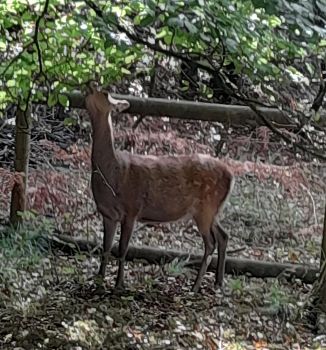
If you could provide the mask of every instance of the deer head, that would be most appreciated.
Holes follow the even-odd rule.
[[[92,119],[98,118],[102,116],[107,117],[112,111],[121,112],[129,108],[131,106],[127,100],[119,100],[115,99],[111,96],[109,92],[104,91],[108,93],[107,98],[105,97],[104,92],[100,91],[97,86],[93,81],[88,88],[89,92],[87,96],[85,101],[86,107],[89,112]]]

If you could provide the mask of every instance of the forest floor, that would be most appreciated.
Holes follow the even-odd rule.
[[[102,232],[101,220],[95,209],[89,187],[90,153],[88,131],[80,138],[72,138],[73,128],[66,127],[64,134],[54,118],[47,122],[39,123],[33,136],[29,185],[29,211],[24,214],[25,224],[15,232],[6,226],[9,210],[10,190],[16,178],[10,170],[12,146],[7,130],[3,135],[0,157],[0,219],[2,223],[0,242],[0,349],[271,349],[326,349],[326,334],[315,334],[306,311],[312,296],[313,287],[295,279],[287,282],[283,275],[276,279],[262,279],[245,276],[227,275],[223,290],[213,290],[214,275],[206,273],[201,292],[196,295],[190,292],[196,272],[185,267],[184,262],[177,261],[161,266],[151,266],[139,261],[126,264],[126,291],[117,294],[113,288],[117,269],[115,260],[111,260],[107,269],[106,288],[99,288],[94,278],[99,266],[99,258],[91,253],[68,256],[48,246],[43,237],[54,232],[100,241]],[[275,141],[264,128],[239,134],[226,132],[217,124],[198,122],[185,122],[146,118],[136,129],[132,131],[133,117],[120,117],[116,127],[116,146],[136,153],[175,154],[198,152],[220,155],[232,168],[237,176],[236,186],[225,211],[222,223],[230,235],[229,249],[231,257],[242,257],[258,260],[297,263],[318,267],[322,227],[326,173],[324,165],[299,161],[279,141]],[[165,225],[138,225],[131,241],[131,245],[146,245],[192,252],[202,251],[202,242],[192,223]]]

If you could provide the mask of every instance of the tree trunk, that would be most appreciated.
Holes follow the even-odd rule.
[[[325,257],[326,251],[326,200],[325,203],[325,213],[324,217],[323,234],[321,252],[321,263],[320,267],[321,271],[320,270],[319,287],[319,296],[318,294],[319,303],[318,303],[320,308],[323,313],[326,313],[326,261]]]
[[[21,173],[15,175],[15,181],[11,197],[10,217],[10,221],[13,226],[17,226],[21,219],[18,213],[26,210],[26,198],[28,175],[28,171],[30,147],[30,137],[31,125],[30,127],[31,119],[31,111],[29,107],[26,111],[23,111],[18,108],[16,114],[16,125],[15,148],[15,161],[14,165],[16,173]]]
[[[310,321],[313,325],[319,334],[325,334],[326,330],[326,258],[325,254],[326,250],[326,201],[325,203],[325,212],[324,219],[323,234],[321,250],[321,254],[320,261],[321,259],[320,268],[320,272],[318,280],[317,279],[315,283],[311,295],[310,303],[307,307],[307,314]]]
[[[323,266],[326,259],[325,260],[326,254],[326,198],[325,201],[325,212],[324,216],[323,233],[321,249],[320,266],[321,270]]]

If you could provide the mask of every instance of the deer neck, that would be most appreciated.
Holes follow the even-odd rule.
[[[93,167],[102,169],[102,171],[106,171],[106,169],[111,168],[117,165],[117,160],[116,153],[114,147],[114,140],[112,124],[111,115],[109,112],[101,118],[94,118],[92,122],[93,132],[92,155],[92,163]]]

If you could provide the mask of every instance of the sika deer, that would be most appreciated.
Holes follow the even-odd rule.
[[[223,206],[231,192],[234,178],[228,167],[215,158],[206,155],[198,154],[187,156],[147,156],[131,154],[125,151],[121,152],[114,149],[111,115],[112,110],[120,112],[130,107],[126,100],[115,100],[108,93],[108,98],[91,84],[90,90],[86,98],[86,107],[89,113],[93,130],[92,161],[92,189],[97,208],[103,217],[104,227],[103,253],[99,273],[103,278],[117,225],[121,222],[121,235],[119,245],[119,265],[116,283],[116,288],[122,287],[124,278],[124,265],[130,239],[136,221],[143,222],[156,222],[163,223],[192,218],[196,223],[205,245],[205,253],[195,282],[192,290],[197,292],[215,249],[218,244],[218,261],[215,286],[222,285],[224,275],[226,251],[228,236],[219,223],[218,218]]]

